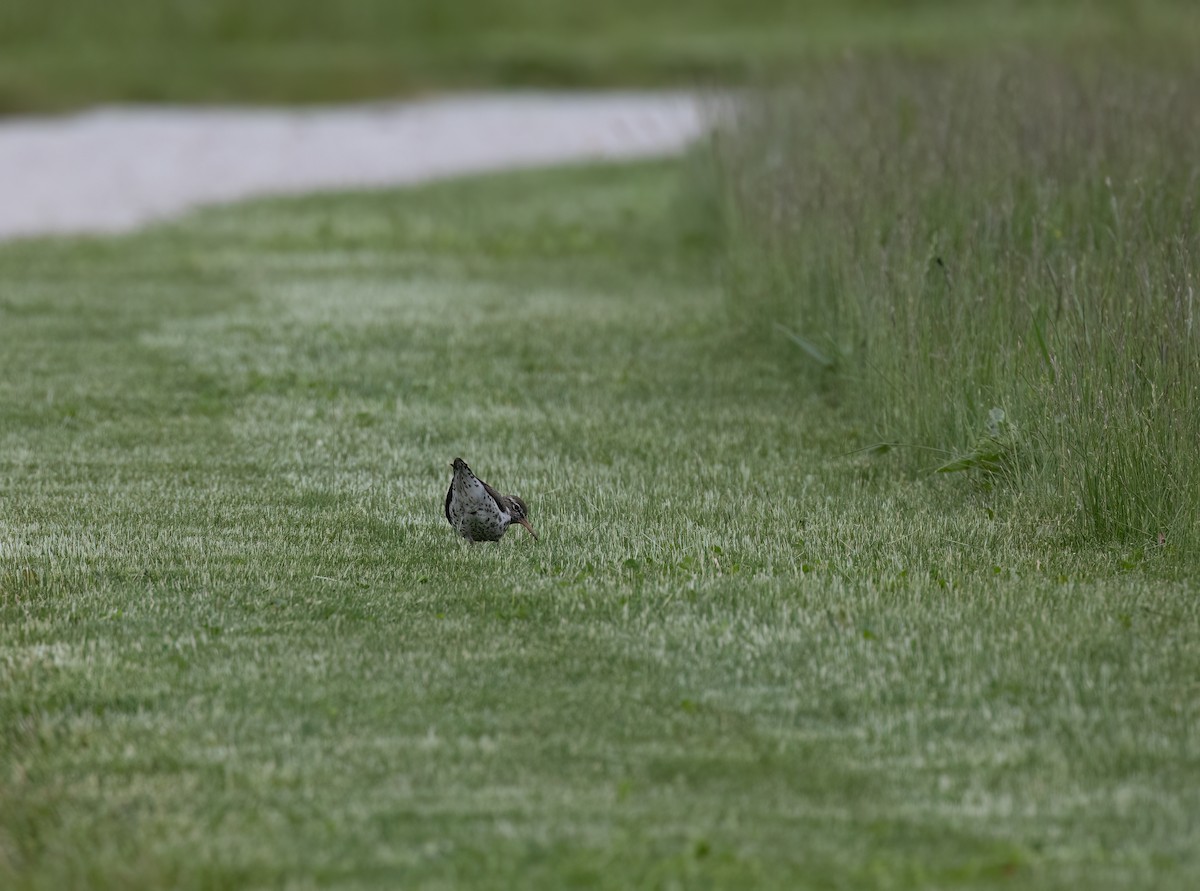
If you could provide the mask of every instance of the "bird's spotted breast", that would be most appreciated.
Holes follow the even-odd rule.
[[[459,473],[457,469],[447,497],[446,514],[451,525],[465,538],[472,541],[497,541],[503,536],[510,522],[510,517],[500,507],[485,485],[468,470]]]

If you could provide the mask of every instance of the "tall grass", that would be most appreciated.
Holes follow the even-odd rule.
[[[912,468],[966,471],[1076,524],[1080,535],[1096,541],[1122,540],[1195,552],[1200,539],[1195,507],[1200,501],[1200,334],[1195,323],[1200,175],[1200,70],[1158,74],[1108,65],[1087,69],[1025,57],[966,64],[858,63],[825,72],[795,90],[764,92],[743,108],[735,137],[724,139],[720,154],[730,213],[730,297],[735,313],[759,334],[798,346],[827,387],[865,422],[875,443],[898,446]]]

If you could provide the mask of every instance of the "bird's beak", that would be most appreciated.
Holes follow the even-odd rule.
[[[523,518],[517,521],[517,522],[524,527],[531,536],[538,541],[538,537],[531,524],[527,518]]]

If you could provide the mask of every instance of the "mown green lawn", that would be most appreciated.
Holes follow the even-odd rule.
[[[800,357],[763,348],[731,326],[708,211],[684,163],[520,173],[405,191],[273,201],[212,211],[126,239],[34,241],[0,248],[0,879],[5,888],[445,887],[1194,888],[1200,880],[1200,609],[1193,584],[1153,552],[1081,547],[1054,519],[957,477],[913,478],[881,457],[856,452],[869,438],[806,387]],[[541,542],[516,532],[495,546],[457,541],[441,513],[450,460],[459,454],[496,487],[525,496]]]
[[[71,108],[102,102],[324,102],[387,98],[444,90],[514,87],[694,86],[751,82],[823,60],[882,51],[967,58],[990,48],[1018,43],[1093,54],[1103,65],[1117,49],[1153,59],[1193,58],[1200,14],[1192,0],[791,0],[606,0],[602,4],[563,0],[337,0],[206,0],[200,3],[153,0],[8,0],[0,6],[0,113]]]

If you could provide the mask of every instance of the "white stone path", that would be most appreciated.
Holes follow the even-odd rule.
[[[193,207],[261,195],[410,183],[476,172],[590,160],[652,157],[680,152],[705,129],[702,100],[690,94],[632,93],[541,93],[458,96],[421,101],[296,110],[163,107],[108,107],[69,116],[0,118],[0,240],[40,234],[120,232],[181,213]]]

